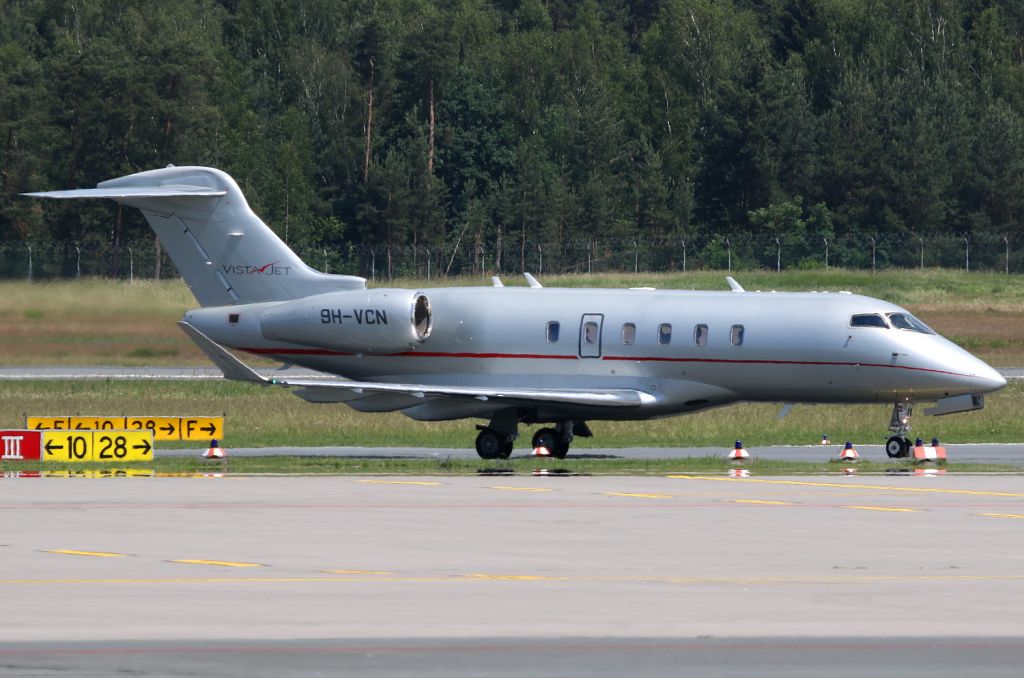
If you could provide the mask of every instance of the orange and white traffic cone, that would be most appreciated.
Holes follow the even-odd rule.
[[[533,449],[533,456],[542,456],[544,457],[551,456],[551,452],[547,447],[543,446],[538,446]]]
[[[830,445],[831,443],[827,435],[828,434],[823,434],[820,443],[820,445]]]
[[[913,457],[916,462],[929,461],[944,462],[947,458],[946,450],[939,443],[938,438],[933,438],[932,445],[925,446],[920,438],[916,439],[913,451]]]
[[[209,449],[204,452],[200,457],[204,459],[221,459],[227,457],[227,452],[219,446],[218,441],[215,439],[211,441]]]
[[[728,469],[727,476],[731,478],[746,478],[750,477],[750,471],[747,469],[742,469],[739,468],[735,469]]]
[[[847,461],[854,462],[859,461],[859,453],[854,448],[852,442],[847,441],[844,448],[839,455],[839,461]]]
[[[730,461],[742,461],[750,458],[749,452],[745,449],[743,447],[742,441],[738,440],[735,443],[734,449],[730,451],[727,457]]]

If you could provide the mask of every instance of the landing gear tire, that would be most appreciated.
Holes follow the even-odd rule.
[[[489,429],[482,429],[477,437],[475,445],[478,455],[483,459],[490,459],[507,458],[511,451],[513,443],[504,441],[497,433]]]
[[[534,449],[542,447],[548,450],[551,456],[561,459],[564,459],[568,452],[569,447],[568,443],[563,441],[558,431],[552,428],[542,428],[535,432],[532,439],[532,444]]]
[[[499,458],[503,459],[507,459],[511,456],[513,449],[514,445],[513,441],[507,441],[502,445],[500,454]]]
[[[891,436],[888,440],[885,447],[888,458],[902,458],[908,456],[910,445],[909,440],[900,436]]]

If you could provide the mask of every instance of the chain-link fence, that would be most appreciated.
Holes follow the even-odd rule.
[[[835,267],[870,269],[936,267],[1016,273],[1024,272],[1024,248],[1018,239],[996,236],[933,235],[925,237],[869,236],[787,242],[785,238],[739,233],[700,238],[599,238],[558,242],[505,239],[500,246],[495,242],[463,239],[426,245],[350,245],[342,250],[319,246],[298,247],[297,252],[311,266],[325,272],[355,274],[377,281],[402,276],[428,278],[528,271],[538,274],[707,270],[778,270]],[[92,247],[69,242],[44,244],[0,243],[0,278],[38,280],[95,276],[115,278],[170,278],[178,275],[173,264],[153,239],[114,247]]]

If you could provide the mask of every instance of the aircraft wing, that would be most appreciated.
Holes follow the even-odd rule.
[[[300,389],[295,394],[312,402],[344,402],[360,409],[356,401],[367,400],[373,411],[391,411],[405,409],[438,398],[459,399],[484,403],[518,401],[572,405],[614,407],[636,407],[652,404],[656,401],[653,395],[634,389],[540,389],[412,384],[336,380],[296,380],[268,378],[257,373],[228,351],[187,322],[181,320],[178,325],[221,370],[227,379]]]

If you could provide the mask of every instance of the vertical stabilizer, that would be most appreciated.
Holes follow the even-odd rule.
[[[310,268],[251,210],[236,182],[223,171],[202,167],[169,167],[135,174],[99,183],[97,188],[26,194],[35,197],[58,198],[109,198],[140,209],[197,299],[204,306],[286,300],[336,290],[365,288],[365,281],[362,277],[324,274]]]

